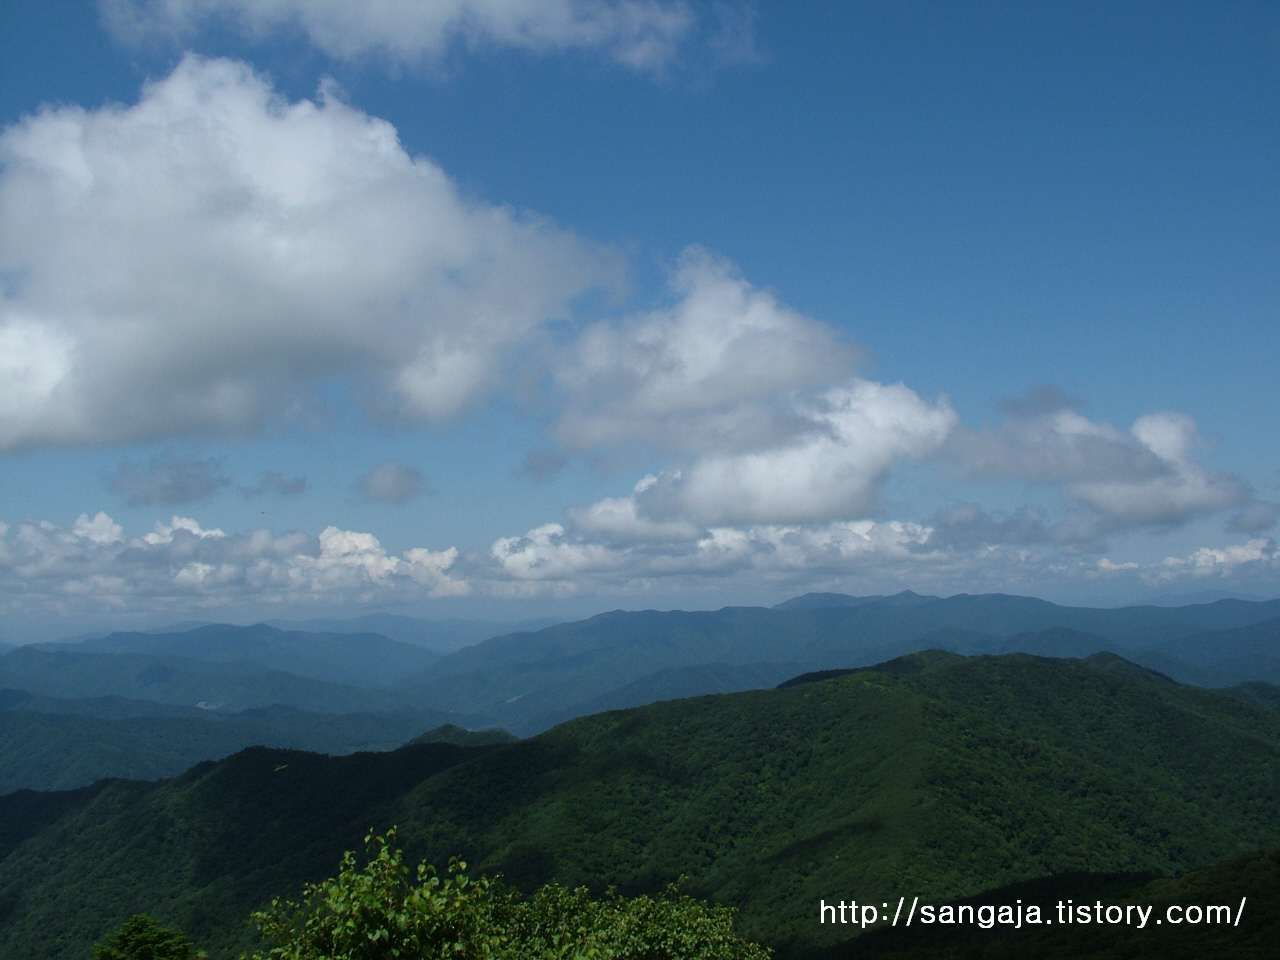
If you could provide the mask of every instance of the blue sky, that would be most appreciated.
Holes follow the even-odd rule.
[[[429,616],[491,616],[773,602],[806,590],[1022,593],[1100,605],[1213,590],[1258,596],[1280,595],[1276,357],[1280,356],[1280,12],[1268,3],[701,3],[694,0],[398,0],[373,8],[333,0],[13,0],[0,17],[0,635],[83,626],[383,609]]]

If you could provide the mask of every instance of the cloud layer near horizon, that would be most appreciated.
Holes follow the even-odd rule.
[[[866,520],[815,525],[711,529],[695,539],[608,545],[577,540],[560,524],[548,524],[520,537],[500,539],[488,552],[463,555],[459,551],[413,548],[393,556],[372,534],[329,527],[316,534],[255,530],[237,534],[202,527],[195,519],[176,516],[142,536],[128,536],[107,513],[81,516],[69,530],[46,522],[0,525],[0,612],[18,616],[102,614],[144,608],[159,614],[233,609],[244,603],[281,607],[399,604],[443,597],[634,596],[638,588],[675,593],[714,584],[785,592],[832,588],[865,593],[896,593],[906,582],[921,592],[952,593],[961,588],[1032,592],[1066,582],[1128,581],[1151,588],[1229,586],[1280,573],[1280,554],[1273,539],[1257,538],[1222,548],[1200,548],[1187,555],[1142,565],[1001,548],[960,549],[934,542],[934,530],[927,525]]]

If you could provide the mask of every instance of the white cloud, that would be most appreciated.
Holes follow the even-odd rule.
[[[822,523],[709,528],[687,538],[631,536],[547,524],[519,537],[502,538],[493,544],[489,557],[497,569],[485,569],[476,557],[471,559],[472,583],[478,591],[496,596],[641,595],[655,591],[705,596],[708,589],[742,595],[831,590],[856,594],[894,593],[907,588],[943,595],[992,591],[1051,595],[1072,584],[1085,591],[1094,591],[1102,581],[1136,593],[1154,584],[1191,583],[1214,577],[1273,591],[1280,557],[1273,540],[1261,539],[1223,547],[1202,547],[1186,557],[1150,562],[1081,555],[1053,543],[948,542],[931,524],[867,520]]]
[[[143,541],[150,545],[173,544],[176,533],[181,540],[184,534],[197,540],[214,539],[224,539],[227,535],[219,528],[204,529],[195,519],[174,516],[168,525],[157,522],[153,531],[143,537]],[[106,517],[100,511],[99,517]]]
[[[277,535],[266,529],[234,534],[203,526],[193,518],[175,517],[141,537],[124,537],[121,527],[101,511],[91,520],[83,514],[69,531],[46,522],[16,524],[0,531],[0,610],[7,612],[90,612],[104,609],[171,610],[229,607],[245,601],[284,605],[307,603],[385,603],[467,594],[471,585],[455,575],[456,548],[436,551],[413,547],[400,557],[389,554],[373,535],[329,527],[315,537],[297,531]]]
[[[349,0],[101,0],[105,21],[117,36],[134,41],[158,34],[184,38],[209,21],[217,20],[255,36],[299,28],[317,48],[342,60],[374,55],[404,64],[440,60],[453,45],[513,47],[539,53],[568,50],[600,50],[625,67],[661,74],[698,31],[701,18],[689,0],[384,0],[360,2]],[[711,37],[711,49],[726,59],[742,59],[753,51],[749,35],[741,36],[745,20],[740,16],[725,26],[736,27],[731,46],[721,37]]]
[[[554,379],[561,412],[553,432],[565,448],[614,450],[636,442],[664,453],[691,456],[689,463],[642,482],[630,500],[610,500],[572,511],[573,522],[583,529],[622,538],[665,538],[695,529],[744,523],[780,524],[856,518],[874,510],[877,490],[896,461],[932,455],[953,428],[957,418],[945,398],[929,403],[902,384],[884,386],[852,375],[859,352],[830,326],[800,315],[742,279],[727,262],[695,247],[685,250],[671,284],[679,299],[673,307],[618,322],[587,327],[560,359]]]
[[[61,331],[28,319],[0,299],[0,379],[0,448],[11,445],[25,433],[38,428],[41,420],[56,419],[60,404],[60,388],[70,373],[74,341]]]
[[[505,381],[506,366],[585,289],[617,279],[613,258],[539,219],[464,198],[438,165],[403,151],[392,125],[362,113],[324,91],[316,102],[286,103],[244,63],[187,56],[169,77],[148,85],[135,106],[46,108],[0,134],[0,270],[9,280],[0,303],[0,449],[170,437],[193,431],[243,435],[314,409],[318,385],[345,382],[374,410],[437,422],[454,416]]]
[[[926,457],[942,445],[957,419],[945,398],[930,404],[902,384],[888,385],[857,379],[852,384],[828,390],[817,399],[796,407],[795,413],[810,425],[797,439],[765,450],[736,454],[715,454],[698,458],[686,470],[669,473],[639,495],[643,511],[656,519],[682,517],[707,526],[748,523],[780,524],[856,518],[875,511],[877,490],[892,467],[901,459]]]
[[[1273,575],[1280,570],[1280,554],[1277,550],[1275,541],[1268,538],[1257,538],[1244,543],[1221,548],[1203,547],[1182,558],[1170,557],[1144,573],[1144,578],[1150,582],[1164,582],[1181,579],[1199,580],[1213,578],[1243,577],[1251,573]]]
[[[554,377],[562,409],[554,434],[565,447],[587,449],[639,442],[667,451],[739,451],[773,445],[815,425],[793,409],[797,392],[849,379],[859,354],[830,326],[803,316],[743,280],[728,262],[695,247],[685,251],[671,280],[672,290],[679,298],[674,306],[616,323],[603,322],[586,328],[563,355]]]
[[[1194,516],[1241,506],[1251,500],[1251,492],[1246,484],[1231,476],[1204,468],[1192,459],[1192,450],[1199,437],[1192,418],[1176,413],[1159,413],[1145,416],[1136,421],[1130,431],[1134,439],[1159,460],[1166,468],[1161,474],[1145,479],[1122,479],[1072,483],[1065,488],[1068,496],[1093,508],[1125,525],[1163,525],[1180,523]]]
[[[982,480],[1001,479],[1011,477],[1037,482],[1092,481],[1140,481],[1163,475],[1168,471],[1167,464],[1134,436],[1107,424],[1093,422],[1067,406],[1010,417],[1001,427],[976,430],[965,428],[956,431],[949,444],[948,454],[968,478]]]
[[[75,536],[80,537],[101,545],[116,543],[122,540],[123,528],[112,520],[105,512],[99,511],[91,521],[86,513],[80,515],[73,526],[72,532]],[[0,531],[1,536],[5,531]]]
[[[632,497],[606,498],[584,507],[570,507],[565,511],[575,530],[587,536],[599,538],[606,541],[626,543],[637,542],[686,541],[697,538],[702,531],[698,525],[682,519],[656,521],[642,514],[637,499],[659,482],[659,477],[648,475],[635,485]]]
[[[531,530],[522,537],[501,538],[494,543],[490,552],[506,574],[519,580],[554,580],[571,582],[583,574],[597,574],[605,570],[620,568],[626,564],[625,554],[600,544],[595,544],[567,536],[563,525],[550,523]]]
[[[1067,555],[1052,546],[941,543],[931,525],[892,520],[712,527],[680,539],[668,529],[663,537],[594,536],[582,529],[547,523],[519,537],[499,538],[487,552],[462,556],[457,549],[410,548],[396,557],[371,534],[329,526],[315,536],[299,531],[277,534],[265,529],[236,533],[204,527],[193,517],[175,517],[141,537],[129,536],[101,511],[91,519],[84,513],[69,530],[43,521],[0,526],[0,613],[30,617],[122,611],[155,614],[315,604],[382,605],[470,595],[504,598],[569,595],[635,597],[655,592],[705,597],[708,589],[743,596],[824,590],[858,593],[894,593],[907,587],[929,593],[1002,591],[1032,593],[1058,590],[1066,584],[1131,584],[1130,589],[1216,579],[1273,590],[1280,560],[1274,540],[1258,538],[1243,543],[1203,547],[1186,556],[1151,562]]]
[[[1047,391],[1028,402],[1008,404],[1009,419],[999,427],[977,430],[961,427],[954,432],[941,456],[970,479],[995,480],[1010,478],[1060,485],[1066,501],[1087,509],[1058,530],[1054,537],[1093,538],[1124,527],[1176,525],[1194,517],[1251,504],[1253,495],[1247,484],[1227,474],[1205,468],[1192,456],[1200,440],[1195,421],[1182,413],[1164,412],[1142,416],[1126,431],[1084,417],[1069,406],[1068,399]],[[1265,510],[1260,507],[1241,521],[1264,522]]]
[[[560,524],[546,524],[520,537],[502,538],[494,543],[490,553],[507,575],[522,581],[535,581],[567,593],[584,587],[631,585],[657,579],[731,578],[748,572],[767,575],[778,570],[812,575],[828,568],[833,563],[845,566],[864,560],[902,553],[927,538],[927,529],[910,525],[862,521],[809,527],[713,528],[679,541],[674,537],[610,544],[594,541],[581,533],[568,531]]]

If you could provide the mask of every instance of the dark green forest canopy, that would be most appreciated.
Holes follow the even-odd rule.
[[[1174,685],[1153,675],[1078,661],[931,654],[903,663],[779,690],[701,697],[582,718],[526,741],[491,748],[431,744],[341,758],[256,748],[159,784],[111,783],[70,795],[17,794],[0,799],[6,844],[0,866],[0,955],[16,958],[82,957],[84,947],[141,910],[186,931],[217,959],[249,946],[244,916],[270,898],[328,875],[342,850],[355,848],[368,828],[397,825],[410,857],[444,863],[454,853],[528,891],[549,880],[631,895],[655,891],[685,873],[690,894],[740,908],[741,935],[784,948],[807,950],[841,935],[815,922],[818,899],[968,896],[988,888],[1071,871],[1147,871],[1170,875],[1280,844],[1280,712],[1214,692]]]

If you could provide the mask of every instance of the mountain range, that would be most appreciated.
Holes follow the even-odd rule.
[[[830,677],[808,676],[778,689],[700,696],[574,719],[531,739],[483,747],[431,743],[338,758],[257,746],[158,783],[112,780],[64,793],[16,792],[0,798],[0,955],[20,960],[84,957],[88,944],[140,909],[189,932],[214,960],[227,960],[250,946],[246,913],[273,896],[296,895],[302,884],[332,874],[343,849],[358,849],[366,832],[395,826],[410,855],[442,864],[453,854],[526,890],[551,879],[629,894],[657,890],[684,874],[687,892],[740,908],[740,932],[776,947],[782,960],[826,951],[863,952],[848,926],[818,924],[819,901],[891,902],[915,896],[941,902],[1039,883],[1041,891],[1147,890],[1157,877],[1217,870],[1215,882],[1258,905],[1235,944],[1253,944],[1275,922],[1274,863],[1265,852],[1280,846],[1280,711],[1216,691],[1186,686],[1109,653],[1065,660],[1014,654],[965,657],[935,649]],[[1180,949],[1208,950],[1207,932],[1187,929]]]
[[[372,688],[390,686],[406,675],[417,673],[442,657],[440,653],[374,633],[314,632],[281,629],[264,624],[242,627],[213,624],[175,633],[120,632],[74,644],[40,644],[35,649],[81,654],[110,653],[144,654],[161,657],[179,657],[211,662],[249,661],[267,669],[323,681]]]
[[[1007,595],[929,597],[907,591],[893,596],[804,595],[772,608],[743,607],[697,612],[620,611],[484,640],[446,654],[357,628],[378,625],[410,632],[446,624],[383,616],[310,624],[341,629],[312,632],[260,624],[246,627],[206,624],[168,633],[117,633],[80,642],[26,646],[0,656],[0,686],[37,697],[10,699],[1,715],[9,748],[0,750],[0,790],[68,788],[105,776],[165,777],[200,759],[216,759],[250,743],[307,748],[332,753],[394,746],[445,722],[472,729],[501,727],[521,736],[534,735],[573,717],[683,697],[766,688],[803,673],[862,666],[932,647],[969,655],[1023,652],[1052,657],[1083,657],[1109,650],[1183,682],[1247,690],[1250,684],[1280,681],[1280,601],[1255,602],[1232,599],[1182,607],[1076,608]],[[75,722],[21,716],[32,711],[81,715]],[[143,741],[149,755],[162,761],[139,761]],[[1265,704],[1271,687],[1252,691]],[[182,712],[156,713],[156,703]],[[494,625],[470,623],[480,633]],[[276,712],[264,727],[263,710]]]

